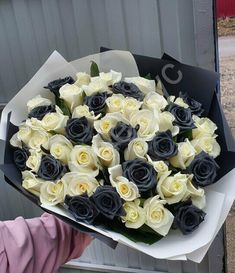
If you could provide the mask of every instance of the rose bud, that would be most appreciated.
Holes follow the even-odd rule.
[[[66,171],[66,167],[58,160],[57,160],[51,155],[44,155],[43,157],[42,155],[41,163],[37,174],[38,174],[39,177],[45,180],[51,181],[56,180],[62,177]]]
[[[88,106],[90,111],[93,111],[95,115],[97,115],[104,112],[106,105],[106,100],[109,96],[110,95],[106,92],[101,92],[103,93],[97,93],[97,94],[85,97],[84,102],[84,104]]]
[[[43,88],[48,89],[57,97],[59,97],[59,89],[64,85],[68,83],[68,84],[72,84],[74,83],[74,79],[70,76],[68,76],[64,78],[60,78],[49,83],[48,84],[48,85]]]
[[[95,206],[86,194],[83,195],[70,197],[71,196],[66,195],[64,203],[68,206],[68,209],[73,216],[74,216],[77,221],[86,222],[84,223],[90,224],[94,221],[98,214],[98,212]]]
[[[54,105],[49,105],[47,106],[40,106],[36,107],[30,111],[29,115],[28,113],[28,118],[35,118],[39,120],[42,120],[44,116],[48,113],[56,112],[55,107]]]
[[[174,115],[175,119],[173,123],[173,125],[175,125],[179,127],[181,131],[184,131],[195,128],[194,122],[192,118],[192,112],[190,108],[186,108],[179,106],[175,104],[172,104],[169,109],[168,111],[172,114]]]
[[[193,205],[192,205],[191,201],[187,201],[177,205],[174,209],[175,213],[173,213],[175,217],[176,226],[180,229],[183,234],[186,235],[191,233],[196,229],[198,228],[201,222],[203,222],[206,214],[205,212]]]
[[[187,169],[188,172],[193,174],[193,183],[197,186],[205,187],[206,186],[215,183],[216,178],[219,167],[214,159],[210,156],[204,152],[202,152],[196,156],[190,165]]]
[[[143,193],[148,191],[154,188],[157,184],[155,171],[153,167],[153,166],[146,162],[139,159],[134,159],[136,160],[130,160],[123,163],[122,164],[123,176],[127,178],[130,182],[132,182],[136,184],[138,188],[140,193]]]
[[[65,128],[66,133],[66,137],[72,141],[77,144],[87,144],[91,142],[93,135],[93,129],[86,117],[83,117],[79,118],[72,118],[67,121],[67,124]]]
[[[15,164],[17,168],[21,171],[22,171],[26,170],[27,166],[26,165],[26,161],[27,161],[29,156],[29,152],[27,148],[25,147],[24,147],[21,149],[19,148],[15,150],[13,155],[14,161]]]
[[[124,81],[120,81],[120,82],[114,84],[112,88],[113,92],[113,93],[117,94],[121,94],[126,97],[132,97],[140,101],[143,101],[144,97],[144,95],[136,85],[132,83],[128,83]]]
[[[167,131],[156,134],[156,136],[149,142],[148,143],[148,153],[150,157],[154,160],[157,160],[168,159],[174,156],[178,153],[178,149],[177,144],[173,141],[172,134],[170,130],[167,130]]]
[[[199,116],[201,116],[201,115],[204,111],[204,110],[201,103],[188,96],[188,95],[189,94],[180,92],[179,95],[184,101],[184,102],[188,104],[188,105],[191,110],[192,114]]]
[[[135,128],[122,122],[118,122],[116,126],[110,130],[110,136],[113,143],[115,147],[119,149],[123,149],[127,147],[130,141],[136,138],[137,136],[137,132],[138,126]]]
[[[96,207],[101,214],[111,220],[118,216],[124,216],[125,212],[122,205],[122,201],[119,195],[114,187],[107,185],[106,186],[98,187],[95,192],[91,197]]]

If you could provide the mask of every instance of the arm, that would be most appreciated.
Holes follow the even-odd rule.
[[[91,240],[91,236],[76,231],[55,217],[49,214],[44,214],[43,217],[26,220],[20,217],[13,221],[0,222],[0,272],[5,273],[5,272],[10,273],[16,272],[21,273],[25,272],[30,273],[51,273],[56,271],[59,267],[61,265],[72,259],[80,256]]]

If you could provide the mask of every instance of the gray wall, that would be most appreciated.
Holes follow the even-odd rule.
[[[127,49],[140,54],[159,57],[164,52],[168,53],[186,63],[214,69],[214,52],[212,18],[212,0],[90,0],[0,0],[0,103],[5,103],[28,81],[52,52],[55,48],[69,61],[99,51],[99,46],[105,46],[117,49]]]

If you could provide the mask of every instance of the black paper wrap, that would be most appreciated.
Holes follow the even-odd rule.
[[[187,92],[189,96],[202,103],[205,111],[203,115],[208,117],[217,124],[218,128],[217,132],[218,136],[218,141],[221,147],[221,155],[216,160],[220,167],[217,179],[218,180],[235,167],[235,143],[223,112],[216,89],[219,79],[219,74],[214,72],[180,63],[165,53],[161,59],[138,55],[133,54],[139,70],[140,76],[145,77],[149,72],[152,78],[160,79],[163,85],[165,95],[173,95],[178,96],[180,91]],[[13,163],[13,149],[10,145],[9,140],[16,131],[17,127],[10,123],[10,113],[8,119],[8,131],[5,146],[5,152],[4,161],[0,168],[4,173],[6,182],[12,186],[34,203],[39,206],[40,206],[39,198],[28,192],[21,186],[22,180],[20,173]],[[81,225],[69,219],[43,208],[42,209],[56,216],[76,229],[89,234],[102,241],[113,248],[116,248],[117,242],[107,237]],[[106,48],[101,48],[101,52],[110,50]]]

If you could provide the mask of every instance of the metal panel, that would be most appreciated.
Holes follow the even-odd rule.
[[[99,46],[104,46],[117,49],[126,49],[138,54],[160,57],[165,52],[182,61],[192,65],[196,65],[212,69],[215,69],[215,59],[213,25],[212,0],[121,0],[0,0],[0,103],[6,103],[33,75],[52,52],[56,48],[68,61],[99,51]],[[222,265],[221,259],[222,245],[222,238],[218,238],[215,242],[219,247],[220,253],[216,247],[216,256],[220,255],[215,267],[210,252],[200,265],[191,262],[169,261],[155,259],[119,244],[115,251],[96,240],[87,249],[80,259],[70,263],[69,268],[62,268],[59,272],[64,273],[97,271],[98,272],[139,272],[209,273],[219,273]],[[3,182],[3,175],[0,179],[1,186],[0,195],[0,220],[13,219],[18,216],[31,217],[40,215],[41,211],[13,189]],[[4,149],[0,146],[0,151]]]
[[[53,50],[57,50],[69,60],[75,59],[99,51],[100,45],[120,49],[127,49],[139,54],[160,57],[162,53],[166,52],[184,62],[214,69],[214,53],[211,0],[180,0],[176,1],[166,0],[150,0],[146,1],[136,0],[43,0],[0,0],[0,62],[1,66],[0,73],[0,103],[5,103],[27,82],[40,67]]]

